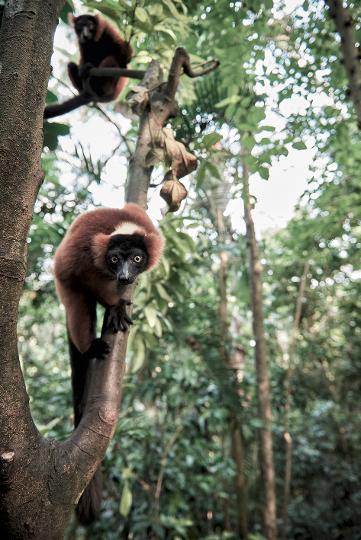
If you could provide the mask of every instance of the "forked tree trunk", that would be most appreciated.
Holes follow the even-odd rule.
[[[263,510],[263,516],[264,534],[268,540],[276,540],[277,536],[275,474],[273,459],[272,436],[272,415],[266,344],[264,325],[262,279],[262,267],[259,257],[258,248],[252,215],[249,188],[249,176],[247,167],[244,162],[242,167],[244,214],[249,255],[249,268],[251,288],[251,300],[254,338],[256,343],[255,348],[258,406],[259,417],[263,423],[260,432],[260,443],[259,447],[261,471],[264,491]]]
[[[119,412],[128,333],[121,333],[101,336],[109,343],[111,350],[106,359],[99,361],[95,359],[91,364],[86,406],[81,421],[75,431],[62,443],[43,438],[34,425],[17,352],[17,338],[16,331],[19,301],[26,270],[26,253],[27,239],[34,203],[43,178],[40,163],[43,135],[43,116],[52,49],[52,40],[63,0],[29,0],[25,1],[7,0],[0,28],[0,162],[1,184],[0,210],[0,363],[2,370],[0,380],[0,539],[62,540],[66,526],[81,494],[98,467],[114,432]],[[151,170],[144,166],[146,155],[151,148],[149,126],[156,121],[158,129],[175,110],[174,98],[183,67],[193,76],[186,50],[176,49],[168,81],[160,93],[158,83],[156,100],[150,91],[151,106],[146,106],[142,116],[138,141],[128,180],[128,199],[145,207]]]

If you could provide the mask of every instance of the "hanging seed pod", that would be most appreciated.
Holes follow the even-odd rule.
[[[170,172],[166,174],[160,193],[160,196],[166,201],[169,207],[169,212],[174,212],[178,210],[180,206],[182,201],[186,198],[188,192],[184,185]]]

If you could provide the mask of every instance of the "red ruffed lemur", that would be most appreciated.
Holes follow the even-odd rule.
[[[131,303],[124,298],[125,287],[135,280],[140,273],[150,270],[158,263],[164,244],[163,238],[143,209],[137,205],[129,203],[121,209],[102,208],[87,212],[78,217],[71,226],[56,251],[54,262],[54,273],[57,292],[65,307],[72,373],[74,416],[75,427],[79,424],[84,406],[86,379],[89,362],[92,358],[101,358],[109,352],[109,346],[100,338],[96,339],[96,305],[100,304],[108,308],[105,320],[105,330],[110,329],[114,332],[127,330],[132,322],[126,311],[126,306]],[[84,524],[90,524],[100,512],[101,476],[99,468],[78,502],[77,513],[79,521]]]
[[[79,65],[72,63],[68,63],[68,71],[70,79],[77,90],[81,93],[90,92],[100,101],[110,101],[116,99],[127,82],[127,78],[123,77],[90,77],[88,83],[90,88],[84,87],[85,73],[92,67],[104,67],[126,68],[131,58],[133,53],[131,45],[122,38],[119,32],[114,26],[99,15],[91,15],[87,14],[76,17],[71,17],[78,39],[80,51],[80,60]]]

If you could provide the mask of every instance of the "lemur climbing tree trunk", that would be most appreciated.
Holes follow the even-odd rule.
[[[251,301],[253,325],[253,331],[255,342],[256,372],[257,384],[258,407],[259,417],[262,422],[259,445],[260,463],[264,491],[263,510],[263,518],[264,534],[268,540],[277,540],[277,534],[275,476],[272,441],[272,415],[266,343],[264,327],[262,280],[262,266],[259,256],[258,247],[252,215],[252,207],[249,189],[249,175],[247,166],[243,161],[242,168],[244,215],[249,256],[249,277],[251,285]]]
[[[115,429],[119,411],[128,334],[122,333],[101,336],[109,343],[111,350],[106,359],[92,362],[87,390],[87,401],[81,421],[75,431],[62,443],[43,438],[34,424],[18,356],[16,331],[19,300],[26,272],[27,256],[27,237],[37,193],[43,179],[40,162],[43,136],[43,117],[54,31],[64,0],[30,0],[23,2],[8,0],[4,9],[0,31],[0,167],[1,175],[0,220],[0,362],[2,370],[0,381],[0,537],[6,539],[62,540],[65,529],[80,496],[102,460]],[[176,108],[174,99],[181,72],[188,70],[192,76],[188,55],[184,49],[176,49],[168,81],[157,94],[157,100],[149,86],[149,101],[142,113],[139,137],[128,180],[128,199],[145,207],[151,169],[144,166],[146,153],[150,150],[149,125],[155,120],[161,127]],[[160,68],[152,64],[144,78],[159,88]],[[137,176],[141,169],[144,175]]]
[[[330,17],[334,20],[337,32],[339,33],[341,40],[341,45],[342,54],[347,76],[349,81],[349,86],[350,96],[353,103],[357,117],[359,130],[361,127],[361,74],[360,49],[356,45],[356,38],[354,24],[350,13],[348,9],[344,7],[343,0],[325,0],[326,5],[328,5]]]

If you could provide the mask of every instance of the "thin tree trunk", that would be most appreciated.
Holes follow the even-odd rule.
[[[248,535],[247,502],[247,492],[244,465],[244,451],[240,428],[238,426],[237,418],[235,413],[231,412],[229,427],[231,436],[231,451],[236,470],[235,487],[237,499],[237,526],[239,538],[246,539]],[[220,344],[220,355],[225,365],[231,368],[231,362],[227,345],[229,341],[228,305],[227,286],[228,254],[224,249],[220,253],[219,287],[220,295],[219,309],[221,337]],[[225,231],[223,213],[221,208],[216,207],[216,218],[218,238],[220,244],[224,244],[225,240]]]
[[[262,279],[262,267],[259,257],[258,248],[252,216],[249,189],[249,176],[247,166],[243,162],[243,187],[244,215],[246,226],[246,233],[249,252],[249,256],[253,326],[253,330],[255,341],[256,370],[259,418],[263,421],[260,431],[260,464],[264,490],[263,513],[264,534],[268,540],[276,540],[277,536],[275,474],[273,459],[272,436],[272,415],[266,344],[264,328]]]
[[[283,540],[287,540],[288,524],[288,510],[292,472],[292,437],[289,430],[289,419],[291,388],[291,379],[294,362],[294,356],[297,339],[299,335],[299,331],[302,308],[305,292],[309,267],[309,263],[306,261],[300,283],[296,304],[294,317],[288,351],[288,366],[285,378],[285,395],[284,418],[285,461],[284,472],[283,507],[282,508],[282,521],[283,525],[282,536]]]
[[[342,0],[325,0],[326,5],[328,5],[330,17],[334,20],[337,31],[341,38],[341,48],[343,57],[343,61],[349,82],[350,96],[354,105],[357,117],[359,130],[361,127],[361,73],[360,50],[356,45],[356,40],[355,31],[352,18],[347,8],[344,7]]]

